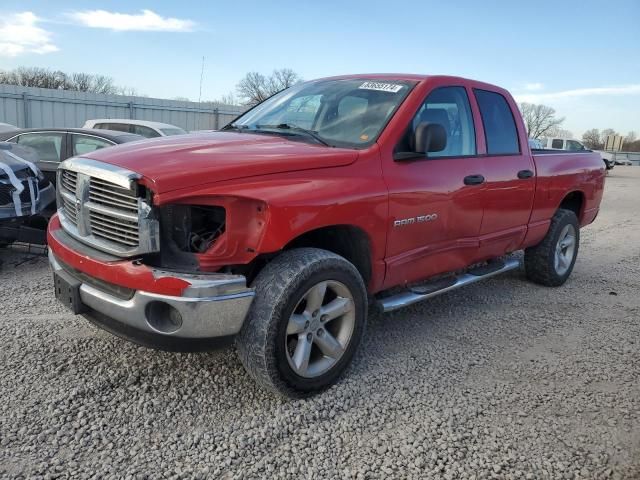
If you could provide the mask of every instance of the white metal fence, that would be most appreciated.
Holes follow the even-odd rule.
[[[611,152],[610,154],[612,159],[615,161],[630,161],[633,165],[640,166],[640,152]]]
[[[245,107],[227,105],[171,100],[133,96],[109,95],[70,91],[17,86],[0,84],[0,122],[12,124],[22,128],[50,127],[54,128],[71,127],[82,127],[86,120],[100,118],[126,118],[155,121],[173,124],[186,130],[217,129],[225,125],[244,111]]]

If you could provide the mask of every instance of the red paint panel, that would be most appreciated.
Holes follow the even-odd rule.
[[[409,79],[418,81],[374,145],[365,150],[330,148],[279,137],[226,132],[168,137],[117,146],[91,153],[87,156],[143,174],[142,182],[153,191],[155,206],[174,203],[221,205],[227,210],[227,231],[208,252],[198,255],[201,270],[214,271],[226,265],[248,264],[259,255],[276,253],[301,234],[326,226],[343,225],[360,229],[368,238],[373,274],[368,286],[370,293],[464,267],[473,262],[538,243],[546,233],[551,218],[566,195],[579,190],[586,200],[580,218],[582,226],[591,222],[597,213],[604,186],[604,166],[598,154],[563,153],[531,157],[521,118],[507,91],[490,85],[456,77],[404,75],[366,76],[382,80]],[[393,150],[429,91],[442,86],[461,86],[467,89],[476,129],[477,157],[394,162]],[[150,268],[127,261],[101,262],[73,251],[50,234],[61,227],[55,216],[49,224],[49,246],[64,262],[95,277],[122,286],[178,296],[187,285],[176,278],[154,278]],[[473,87],[502,93],[508,100],[516,119],[522,154],[513,156],[487,156],[480,114],[473,95]],[[394,228],[394,221],[435,214],[438,219]],[[465,186],[464,176],[482,174],[487,181],[481,186]],[[529,168],[537,174],[534,179],[518,180],[517,172]]]
[[[112,284],[132,289],[173,296],[180,296],[185,288],[189,286],[189,282],[172,277],[154,277],[151,268],[144,265],[135,264],[129,260],[113,262],[104,262],[80,253],[73,250],[63,243],[59,241],[53,233],[61,228],[57,213],[49,221],[47,237],[48,245],[56,256],[65,263],[74,268],[93,277]]]
[[[98,150],[82,156],[122,167],[143,175],[149,187],[158,194],[181,189],[191,189],[205,184],[253,176],[345,165],[352,163],[357,157],[357,151],[337,148],[329,148],[275,136],[229,132],[214,132],[163,137],[114,146],[108,153]]]

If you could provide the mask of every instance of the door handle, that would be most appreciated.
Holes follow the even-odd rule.
[[[534,173],[530,170],[520,170],[517,175],[519,179],[527,179],[533,177]]]
[[[467,185],[478,185],[483,184],[485,180],[484,176],[477,174],[479,175],[470,175],[465,177],[464,180],[464,184]]]

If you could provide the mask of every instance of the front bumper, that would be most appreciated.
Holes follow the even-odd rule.
[[[26,218],[34,215],[41,214],[43,210],[55,202],[55,190],[53,185],[50,182],[47,186],[38,190],[36,198],[32,205],[31,201],[27,203],[19,202],[18,204],[12,203],[0,206],[0,220],[5,220],[17,218]]]
[[[170,350],[195,349],[185,346],[198,344],[198,350],[217,347],[215,339],[230,339],[240,331],[254,295],[254,291],[246,286],[245,277],[234,275],[193,275],[164,272],[155,272],[159,275],[169,275],[188,283],[181,296],[168,295],[140,290],[134,290],[116,293],[100,287],[100,283],[59,260],[50,248],[49,260],[54,272],[78,284],[83,316],[114,334],[143,345]]]

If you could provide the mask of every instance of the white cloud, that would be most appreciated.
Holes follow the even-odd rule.
[[[640,84],[630,84],[621,86],[603,87],[585,88],[568,90],[550,93],[532,93],[514,94],[514,97],[520,102],[538,103],[540,102],[558,100],[580,97],[600,96],[609,95],[627,95],[640,94]]]
[[[152,11],[144,9],[138,14],[129,14],[99,10],[90,10],[73,12],[68,15],[81,24],[88,27],[108,29],[116,31],[157,31],[180,32],[188,32],[193,30],[195,26],[195,22],[187,20],[169,17],[163,17]]]
[[[524,90],[531,91],[535,91],[542,90],[544,87],[543,83],[535,82],[533,83],[526,83],[524,86]]]
[[[57,51],[59,50],[52,42],[50,32],[39,27],[37,25],[41,20],[31,12],[23,12],[21,13],[7,15],[0,19],[0,56],[13,57],[29,53],[44,54]]]

